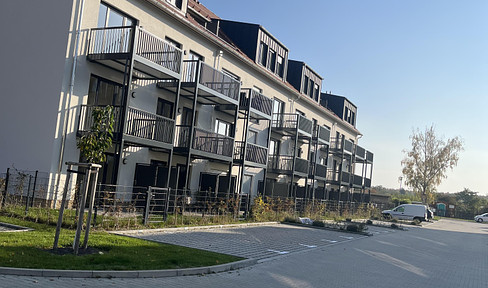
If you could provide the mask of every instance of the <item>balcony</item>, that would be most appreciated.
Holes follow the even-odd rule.
[[[373,153],[369,151],[366,151],[366,161],[369,163],[373,163]]]
[[[240,81],[237,80],[225,74],[198,60],[184,60],[183,64],[181,89],[180,94],[186,97],[191,98],[197,94],[199,103],[206,105],[218,105],[226,104],[239,105],[240,88]],[[171,81],[163,81],[158,83],[158,87],[176,92],[176,83]]]
[[[247,89],[241,93],[239,108],[241,110],[249,110],[253,117],[259,119],[261,118],[270,120],[272,116],[273,101],[269,98],[252,89]]]
[[[290,113],[284,113],[280,114],[274,113],[272,120],[272,127],[274,132],[281,133],[285,135],[298,136],[297,132],[302,135],[307,137],[311,137],[312,135],[313,122],[302,115]]]
[[[355,148],[355,155],[356,159],[361,161],[365,160],[366,150],[360,146],[358,145],[356,145]]]
[[[134,56],[133,77],[137,78],[164,79],[181,79],[182,50],[175,47],[168,42],[136,26],[128,26],[126,27],[117,27],[95,28],[90,30],[89,35],[89,43],[87,49],[87,56],[88,60],[101,63],[102,64],[124,73],[127,60]]]
[[[175,120],[141,110],[130,107],[129,106],[128,111],[126,124],[124,129],[124,133],[126,141],[147,146],[165,148],[171,149],[172,147],[175,125]],[[163,143],[167,145],[160,145]]]
[[[352,180],[353,187],[360,188],[362,187],[363,177],[358,175],[353,175],[353,180],[352,178],[353,182]]]
[[[315,139],[320,142],[319,143],[328,145],[330,142],[330,130],[327,128],[323,126],[315,126],[313,136],[314,134],[314,139]]]
[[[333,184],[336,185],[349,185],[350,181],[350,173],[343,171],[337,171],[330,169],[328,169],[327,172],[327,183]]]
[[[171,149],[172,145],[174,130],[174,120],[141,110],[129,107],[127,113],[127,118],[124,125],[121,125],[120,120],[121,107],[114,107],[114,117],[115,121],[114,130],[114,139],[118,139],[122,128],[123,130],[124,138],[127,142],[150,147]],[[100,106],[82,105],[78,125],[78,137],[90,130],[93,123],[92,113],[95,108]]]
[[[206,158],[218,159],[229,162],[232,161],[234,138],[197,128],[194,128],[194,131],[192,144],[190,147],[190,126],[186,126],[176,125],[175,151],[177,152],[181,151],[186,152],[191,148],[191,153]]]
[[[251,163],[246,163],[246,165],[260,167],[265,168],[267,163],[267,148],[251,143],[247,143],[246,148],[246,154],[245,161]],[[235,141],[234,158],[234,162],[242,163],[244,156],[244,141]]]
[[[371,188],[371,179],[365,178],[364,179],[364,187],[367,188]]]
[[[290,174],[292,173],[298,176],[304,177],[308,176],[309,165],[309,161],[301,158],[291,156],[281,155],[270,155],[268,159],[269,159],[268,164],[268,168],[270,172],[280,174]],[[293,161],[295,158],[295,169],[293,169]]]
[[[327,167],[324,165],[316,163],[312,163],[310,166],[309,171],[309,178],[311,178],[317,180],[326,180],[327,176]]]
[[[102,108],[106,106],[88,105],[81,105],[78,123],[78,128],[77,132],[78,136],[81,136],[85,133],[91,130],[94,120],[92,115],[95,108]],[[121,132],[120,127],[121,127],[119,119],[120,119],[120,111],[121,111],[120,107],[116,106],[113,108],[114,113],[114,117],[115,121],[113,133],[114,133],[114,139],[116,139],[118,134]]]
[[[352,155],[353,151],[354,145],[352,141],[346,139],[336,138],[331,138],[330,147],[330,148],[332,152],[349,154]]]

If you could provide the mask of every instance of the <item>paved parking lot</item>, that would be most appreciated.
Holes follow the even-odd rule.
[[[299,287],[404,287],[485,288],[488,282],[488,225],[464,221],[443,220],[420,228],[412,227],[407,231],[392,230],[384,228],[369,228],[375,235],[371,237],[357,237],[357,235],[305,228],[290,228],[283,226],[253,227],[216,232],[208,231],[209,248],[219,242],[222,249],[228,249],[223,243],[236,246],[236,238],[246,239],[254,244],[278,241],[279,245],[266,246],[266,249],[281,251],[290,250],[287,254],[274,255],[261,249],[262,260],[256,265],[235,271],[199,276],[190,276],[161,278],[129,279],[116,278],[110,279],[80,279],[29,277],[0,275],[0,287],[132,287]],[[180,241],[187,241],[197,234],[183,233],[178,236]],[[321,245],[323,239],[339,242]],[[293,240],[284,240],[289,235]],[[221,236],[226,241],[218,242]],[[206,238],[202,236],[201,241],[205,242]],[[354,237],[349,239],[343,237]]]
[[[343,242],[350,241],[366,237],[358,234],[344,233],[333,231],[281,224],[276,224],[272,225],[243,227],[204,229],[189,231],[146,233],[148,232],[132,235],[140,238],[160,242],[184,246],[247,258],[257,259],[261,260],[277,256],[309,250],[313,248],[328,246]],[[392,230],[373,227],[371,232],[380,233],[390,233]]]

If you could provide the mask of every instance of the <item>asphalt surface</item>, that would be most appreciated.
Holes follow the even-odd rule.
[[[65,278],[0,275],[0,287],[487,287],[488,279],[488,224],[484,224],[462,221],[442,220],[419,228],[413,227],[406,231],[394,230],[383,228],[371,227],[374,236],[368,237],[309,228],[292,228],[275,225],[256,227],[238,228],[217,232],[207,231],[207,237],[199,235],[202,231],[169,234],[165,236],[153,234],[149,237],[159,237],[158,241],[180,241],[181,245],[194,238],[208,246],[225,251],[231,248],[244,251],[255,251],[254,246],[262,246],[264,255],[256,265],[234,271],[198,276],[182,276],[178,277],[123,279]],[[251,240],[250,248],[239,247],[239,243],[234,243],[240,238],[245,243]],[[287,253],[267,253],[269,249]]]

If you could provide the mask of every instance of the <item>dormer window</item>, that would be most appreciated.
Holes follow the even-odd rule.
[[[271,49],[270,48],[269,55],[269,66],[268,66],[270,71],[275,72],[276,64],[276,52]]]
[[[264,66],[266,67],[267,66],[268,52],[268,45],[261,41],[260,46],[259,63]]]
[[[180,0],[166,0],[166,2],[167,2],[173,6],[181,10],[182,8],[182,2],[184,1]]]
[[[281,77],[283,77],[284,67],[284,60],[282,56],[278,55],[277,58],[277,65],[276,70],[277,74]]]

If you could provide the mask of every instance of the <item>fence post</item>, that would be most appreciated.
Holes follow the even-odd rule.
[[[167,192],[166,199],[165,208],[163,216],[163,220],[166,221],[167,219],[168,212],[169,208],[170,194],[170,188],[167,188]]]
[[[4,205],[6,200],[8,188],[8,185],[10,173],[9,174],[10,168],[7,168],[5,183],[5,187],[4,188],[2,200],[1,204],[1,208],[3,208]]]
[[[32,179],[32,175],[29,175],[29,180],[27,190],[26,200],[25,209],[25,215],[27,215],[29,206],[30,192],[30,188]]]
[[[145,207],[144,216],[143,224],[146,225],[147,225],[148,221],[150,205],[150,203],[152,195],[152,188],[153,187],[149,186],[147,191],[146,198],[146,203]]]
[[[32,196],[31,205],[29,206],[33,207],[35,196],[35,191],[38,175],[38,170],[36,170],[35,175],[32,193]]]

